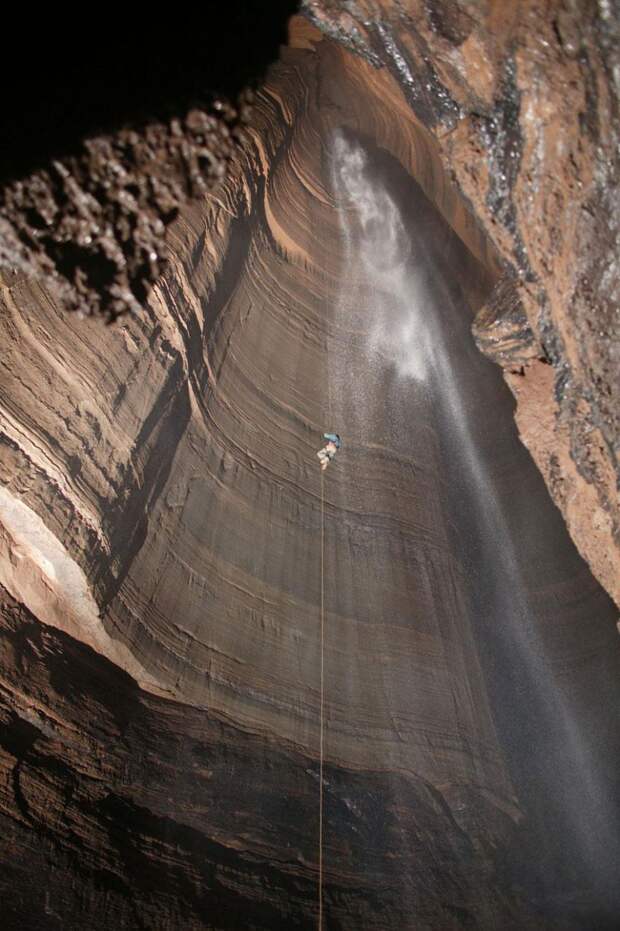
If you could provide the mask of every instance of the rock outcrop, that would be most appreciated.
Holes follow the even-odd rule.
[[[431,133],[440,160],[500,256],[503,274],[499,295],[481,312],[474,328],[480,349],[501,365],[517,401],[516,417],[521,437],[534,458],[578,548],[604,586],[620,605],[620,422],[620,353],[618,192],[620,188],[619,132],[620,16],[617,5],[606,1],[581,4],[567,0],[507,4],[490,0],[415,0],[399,5],[386,0],[361,0],[345,8],[328,0],[305,0],[304,7],[321,29],[394,77],[413,112]]]
[[[18,271],[40,281],[58,303],[83,315],[98,315],[109,321],[129,311],[139,313],[150,289],[165,268],[166,230],[182,208],[224,178],[252,111],[253,92],[286,36],[286,22],[296,6],[293,0],[272,0],[269,18],[259,0],[230,0],[217,16],[173,24],[156,16],[132,18],[130,13],[98,22],[97,30],[71,30],[55,13],[19,24],[20,11],[14,11],[13,35],[27,35],[27,81],[14,81],[13,64],[6,55],[0,66],[1,85],[11,88],[1,117],[3,145],[0,154],[0,266],[11,275]]]
[[[345,447],[325,483],[326,625],[325,903],[328,927],[346,929],[602,929],[614,922],[618,725],[607,709],[619,698],[620,654],[613,606],[578,555],[512,423],[513,403],[497,369],[476,352],[468,334],[477,311],[476,336],[541,396],[536,418],[549,415],[553,376],[523,294],[530,281],[510,272],[506,242],[490,239],[441,166],[449,144],[422,106],[413,106],[405,69],[378,68],[368,35],[396,50],[390,31],[370,30],[350,17],[337,25],[355,38],[356,55],[297,19],[288,45],[257,99],[245,153],[222,188],[185,209],[169,230],[169,265],[144,310],[108,328],[67,315],[41,285],[21,274],[4,278],[0,299],[3,347],[0,478],[2,621],[0,738],[3,895],[13,927],[310,928],[317,922],[321,483],[314,455],[322,430],[344,420]],[[338,313],[346,283],[357,300],[363,289],[349,265],[333,146],[339,134],[365,153],[376,179],[399,205],[428,285],[428,313],[442,319],[469,429],[497,502],[472,507],[473,483],[461,433],[452,431],[440,379],[424,392],[410,379],[398,385],[390,362],[369,370],[360,318]],[[424,21],[456,42],[471,19],[443,21],[436,5]],[[511,529],[514,553],[495,536],[501,511]],[[441,115],[458,135],[457,106],[446,96]]]

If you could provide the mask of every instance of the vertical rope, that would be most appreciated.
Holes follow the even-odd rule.
[[[319,900],[318,931],[322,931],[323,927],[323,777],[324,755],[324,470],[321,468],[321,593],[320,616],[320,747],[319,794],[319,865],[318,894]]]

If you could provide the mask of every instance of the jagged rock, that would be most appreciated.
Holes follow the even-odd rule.
[[[111,320],[128,311],[138,312],[165,265],[165,231],[182,207],[222,181],[251,114],[253,91],[286,35],[286,21],[295,8],[295,0],[273,0],[269,18],[259,0],[230,0],[217,15],[181,23],[151,15],[133,18],[130,11],[98,20],[97,29],[67,29],[62,16],[30,18],[19,27],[21,11],[14,11],[12,33],[27,35],[27,81],[14,81],[13,63],[7,55],[0,64],[2,85],[12,87],[1,116],[3,144],[0,154],[0,269],[36,278],[66,309]]]
[[[515,301],[510,297],[503,313],[497,304],[477,320],[477,339],[482,349],[507,368],[507,380],[517,399],[520,435],[535,459],[579,549],[603,585],[620,605],[620,420],[620,353],[618,192],[620,188],[619,123],[620,12],[616,3],[575,4],[572,0],[555,0],[543,8],[535,1],[510,5],[490,0],[411,0],[403,5],[384,0],[361,0],[346,7],[328,0],[305,0],[303,7],[320,28],[374,64],[390,69],[416,115],[436,138],[439,158],[497,251],[508,282],[516,281],[516,298],[526,316],[521,349],[496,355],[497,328],[509,328]],[[514,353],[528,361],[520,378],[513,377]],[[552,377],[536,360],[551,362]],[[545,442],[539,441],[545,421]]]
[[[4,186],[0,203],[0,266],[40,279],[66,308],[87,315],[100,315],[110,320],[129,310],[139,313],[150,289],[164,269],[165,229],[186,203],[222,179],[244,126],[239,114],[249,110],[249,91],[238,109],[218,101],[216,110],[193,109],[181,120],[150,124],[145,131],[122,130],[115,135],[85,140],[81,155],[53,161],[53,165]]]
[[[540,348],[529,325],[519,298],[517,282],[505,274],[494,288],[491,295],[476,316],[472,329],[473,335],[482,352],[510,372],[524,373],[524,367],[538,359],[540,355]]]
[[[540,426],[529,417],[518,416],[522,438],[537,462],[579,548],[606,589],[620,602],[620,544],[618,439],[620,323],[618,313],[617,218],[618,166],[618,14],[609,2],[584,6],[557,0],[543,10],[533,1],[510,10],[500,2],[413,1],[397,5],[388,0],[342,5],[325,0],[305,0],[304,11],[325,32],[375,66],[390,70],[413,112],[437,139],[436,153],[499,254],[507,282],[516,280],[516,301],[523,309],[528,325],[519,327],[524,345],[500,354],[507,368],[507,379],[520,404],[532,412],[546,384],[545,406],[554,417],[541,413],[551,431],[544,447],[536,441]],[[0,265],[38,276],[69,308],[111,316],[138,307],[163,268],[165,229],[177,210],[202,188],[223,176],[232,151],[230,131],[216,113],[177,107],[176,118],[110,136],[94,137],[79,156],[53,162],[24,179],[5,185],[0,201]],[[498,332],[506,330],[515,300],[502,311],[497,302],[479,317],[476,333],[481,347],[495,358]],[[510,377],[518,359],[551,361],[556,378],[533,383],[539,365],[524,365],[519,382]],[[562,469],[562,495],[556,494],[558,469]],[[581,438],[596,435],[596,451]],[[482,323],[492,321],[493,333],[483,334]],[[236,120],[237,112],[227,104],[228,120]],[[40,144],[32,133],[32,148]]]
[[[23,275],[5,278],[0,294],[3,358],[0,423],[1,734],[2,895],[13,927],[288,928],[317,926],[321,486],[314,453],[327,417],[346,416],[345,446],[326,483],[326,663],[325,904],[328,927],[347,929],[604,929],[616,918],[618,723],[608,710],[620,696],[620,651],[613,606],[578,555],[512,425],[513,403],[496,369],[472,346],[469,328],[510,368],[515,385],[537,386],[523,395],[516,415],[541,426],[540,446],[559,428],[548,400],[556,374],[553,352],[544,353],[520,277],[510,274],[506,229],[491,242],[441,165],[449,143],[437,126],[460,131],[463,102],[447,96],[414,26],[472,57],[480,44],[474,3],[451,10],[437,2],[406,22],[413,58],[399,52],[387,7],[383,24],[368,26],[352,5],[329,27],[357,53],[322,37],[306,20],[293,22],[290,46],[258,95],[244,153],[220,189],[185,207],[168,232],[169,262],[141,314],[127,315],[111,328],[67,315],[41,285]],[[450,315],[450,343],[490,495],[471,512],[461,433],[450,435],[432,396],[404,388],[402,446],[390,434],[391,375],[372,373],[372,404],[351,365],[363,334],[334,313],[339,284],[348,271],[330,149],[336,131],[366,147],[378,176],[397,200],[430,279],[433,306]],[[484,522],[497,494],[516,542],[512,555]],[[557,458],[552,489],[558,500],[565,494],[567,463]],[[478,72],[477,93],[493,104],[498,89]],[[339,407],[327,389],[335,355],[340,388]],[[433,93],[420,90],[413,64],[426,74]],[[389,51],[391,68],[375,67]]]

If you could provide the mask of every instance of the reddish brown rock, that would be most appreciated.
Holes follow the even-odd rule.
[[[96,29],[72,30],[54,13],[35,18],[14,9],[10,29],[19,44],[28,39],[22,62],[23,80],[15,80],[11,55],[0,61],[0,82],[11,89],[1,116],[0,185],[0,265],[10,276],[17,271],[37,279],[66,309],[111,320],[127,311],[138,312],[165,265],[165,231],[181,208],[219,183],[225,175],[251,113],[253,93],[286,36],[286,22],[295,7],[294,0],[273,0],[269,18],[259,0],[231,0],[214,15],[176,23],[153,16],[110,16],[99,19]]]
[[[415,23],[481,60],[474,15],[434,5],[412,20],[405,45],[431,84],[409,83],[401,60],[377,69],[381,48],[395,54],[388,12],[374,52],[361,19],[340,19],[360,55],[353,55],[300,20],[259,98],[247,149],[222,189],[184,211],[169,231],[170,263],[141,315],[128,315],[113,328],[67,316],[40,285],[20,275],[3,282],[0,310],[4,351],[1,381],[1,745],[4,894],[15,927],[309,928],[316,926],[317,880],[321,484],[314,454],[325,427],[341,428],[346,442],[326,481],[325,907],[328,927],[345,929],[604,929],[615,919],[619,726],[608,710],[618,700],[620,656],[613,606],[574,549],[512,422],[514,404],[495,367],[476,352],[468,333],[477,310],[477,334],[531,392],[519,403],[557,422],[547,403],[555,368],[539,359],[540,332],[532,323],[518,274],[510,277],[481,227],[442,167],[433,106],[447,126],[458,112],[425,58]],[[451,357],[479,470],[472,469],[440,383],[422,393],[409,381],[398,385],[389,365],[365,372],[364,321],[337,313],[344,280],[358,296],[341,224],[342,198],[332,168],[335,130],[363,148],[380,184],[395,198],[428,280],[429,312],[446,322]],[[493,103],[495,83],[479,68],[475,93]],[[568,463],[558,461],[558,496]]]
[[[508,370],[507,379],[520,405],[530,396],[537,399],[518,418],[521,437],[532,453],[579,549],[603,585],[620,605],[620,523],[619,506],[620,316],[618,312],[618,218],[619,162],[618,13],[612,3],[579,4],[557,0],[549,3],[457,2],[360,2],[342,12],[341,4],[308,0],[303,6],[319,27],[379,67],[388,68],[402,88],[410,107],[436,140],[440,159],[498,253],[507,279],[515,282],[515,297],[502,309],[483,310],[475,329],[480,348]],[[516,302],[523,308],[528,327],[518,326],[522,349],[505,353],[504,334]],[[524,383],[519,385],[511,375],[517,357],[525,362]],[[543,376],[535,358],[551,363],[553,377]],[[545,446],[536,441],[542,419],[548,428]]]

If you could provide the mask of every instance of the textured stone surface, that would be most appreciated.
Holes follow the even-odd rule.
[[[620,438],[620,336],[617,204],[619,185],[618,87],[620,10],[615,2],[576,3],[571,0],[511,4],[490,0],[410,0],[395,5],[387,0],[363,0],[346,6],[327,0],[308,0],[302,5],[319,27],[376,65],[386,67],[400,84],[410,107],[435,138],[440,159],[499,254],[504,271],[516,287],[504,310],[483,311],[476,330],[480,348],[505,367],[507,380],[517,398],[520,435],[534,457],[578,547],[606,588],[620,605],[620,471],[618,461]],[[503,341],[516,305],[520,306],[528,326],[518,326],[520,348],[507,353]],[[547,375],[535,359],[551,364],[553,373]],[[538,442],[545,421],[546,443]]]
[[[74,640],[37,622],[2,592],[2,652],[15,660],[11,671],[2,671],[0,765],[3,775],[0,792],[3,917],[6,928],[241,928],[310,928],[316,925],[316,765],[281,745],[178,703],[156,699],[139,690],[131,679]],[[331,927],[391,929],[395,914],[405,918],[400,899],[415,909],[418,927],[461,928],[468,915],[482,914],[488,926],[519,927],[497,895],[496,882],[480,852],[455,821],[438,790],[413,775],[394,774],[389,784],[376,773],[347,771],[327,766],[326,850],[331,864],[326,883]],[[415,875],[409,871],[413,856],[421,863]]]
[[[496,255],[442,171],[437,143],[413,111],[398,78],[322,39],[306,22],[296,22],[290,47],[259,96],[245,158],[221,190],[183,213],[170,230],[170,264],[141,316],[128,315],[113,328],[67,316],[40,285],[19,274],[3,282],[0,300],[3,352],[1,373],[2,741],[3,891],[14,927],[276,928],[316,926],[320,484],[314,454],[327,417],[342,419],[345,445],[326,483],[326,908],[329,927],[344,929],[612,929],[614,920],[619,725],[608,711],[618,699],[620,657],[613,607],[576,553],[512,424],[513,403],[497,371],[476,352],[468,334],[474,312],[491,296],[477,327],[498,344],[511,369],[532,368],[544,412],[554,368],[530,353],[534,341]],[[499,545],[469,501],[459,432],[450,435],[437,396],[395,391],[390,375],[363,372],[360,333],[335,310],[348,271],[331,160],[336,128],[366,148],[380,182],[388,185],[431,273],[431,310],[449,321],[450,345],[475,438],[515,540],[519,584],[500,564]],[[457,38],[467,25],[435,14],[434,21]],[[386,415],[393,404],[404,436],[396,442]],[[361,397],[368,376],[373,403]]]
[[[165,264],[165,231],[182,207],[222,180],[251,114],[253,89],[285,40],[287,18],[295,9],[294,0],[273,0],[268,18],[259,0],[232,0],[218,11],[186,23],[164,21],[155,16],[106,16],[80,37],[79,30],[67,30],[62,17],[44,15],[19,25],[20,11],[14,11],[12,34],[28,35],[27,81],[16,81],[8,55],[0,65],[0,81],[11,90],[2,114],[0,165],[0,268],[37,278],[64,308],[111,319],[129,310],[137,313]]]
[[[0,265],[41,280],[66,308],[86,315],[99,314],[111,319],[129,310],[139,312],[153,283],[163,271],[165,228],[189,200],[221,180],[243,130],[239,112],[249,113],[249,92],[237,108],[217,100],[217,108],[194,108],[182,119],[150,124],[145,131],[123,130],[113,136],[86,140],[83,153],[75,157],[55,160],[51,167],[4,186],[0,208]]]
[[[306,0],[302,9],[324,32],[391,75],[405,94],[401,102],[429,129],[434,157],[442,162],[497,252],[509,285],[482,312],[475,330],[481,349],[502,365],[522,412],[517,418],[521,435],[537,463],[579,549],[617,603],[620,599],[618,424],[619,344],[617,241],[618,141],[618,8],[614,2],[578,4],[570,0],[521,4],[510,10],[500,0],[406,0],[363,0],[345,6],[327,0]],[[12,94],[10,145],[4,148],[2,178],[19,179],[5,186],[0,197],[0,265],[39,276],[68,307],[109,316],[138,307],[163,267],[165,230],[178,208],[223,174],[232,150],[228,122],[237,120],[237,111],[226,103],[226,116],[191,104],[208,87],[238,88],[265,65],[260,48],[276,41],[259,6],[241,10],[233,3],[224,15],[217,49],[200,29],[163,36],[152,23],[129,55],[120,53],[132,91],[117,112],[137,128],[93,138],[77,156],[65,157],[98,124],[110,124],[108,95],[119,91],[123,70],[110,67],[108,50],[119,38],[103,34],[84,62],[73,47],[62,59],[75,62],[46,111],[47,86],[34,120],[43,132],[24,125],[22,99]],[[163,44],[175,50],[167,55],[158,99],[150,75],[162,71],[158,56]],[[541,418],[551,430],[546,444],[539,443]],[[552,364],[553,379],[542,374],[537,359]],[[19,171],[34,160],[37,171],[22,179]],[[175,71],[181,47],[193,50]],[[46,69],[48,36],[43,37],[41,59]],[[73,124],[61,116],[70,98]],[[74,138],[63,138],[64,127],[74,125]],[[247,42],[235,56],[230,42]],[[164,111],[167,117],[153,122],[152,111]],[[238,40],[257,31],[260,41]],[[281,3],[276,12],[281,17],[291,6]],[[127,46],[133,34],[125,23]],[[82,96],[73,93],[84,82]]]

